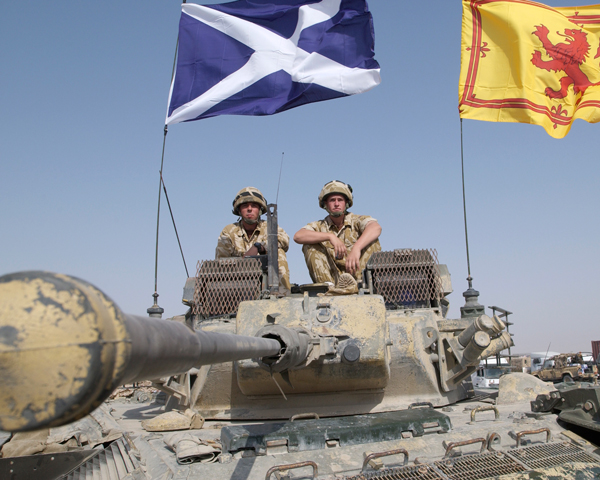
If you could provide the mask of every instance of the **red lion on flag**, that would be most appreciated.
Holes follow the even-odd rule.
[[[543,25],[538,25],[532,34],[540,39],[547,55],[553,59],[549,61],[542,60],[540,51],[534,51],[531,61],[536,67],[549,71],[563,71],[567,76],[560,78],[560,90],[554,90],[548,86],[545,90],[546,95],[551,98],[563,98],[567,95],[568,87],[573,83],[574,93],[584,93],[589,86],[600,85],[600,83],[591,83],[585,73],[581,70],[580,66],[588,55],[590,45],[587,40],[587,33],[579,29],[565,29],[563,34],[557,32],[558,35],[565,37],[568,43],[552,44],[548,38],[549,29]],[[594,58],[598,58],[600,54],[600,45],[598,51]]]

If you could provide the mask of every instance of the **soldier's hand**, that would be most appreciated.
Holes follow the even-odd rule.
[[[360,264],[360,250],[352,249],[348,255],[346,262],[346,271],[353,275],[359,270]]]
[[[335,235],[333,233],[330,240],[330,242],[334,248],[335,252],[335,255],[336,259],[341,259],[345,257],[347,252],[345,244]]]

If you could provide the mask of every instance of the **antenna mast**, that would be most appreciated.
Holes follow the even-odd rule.
[[[276,199],[275,203],[277,206],[278,202],[278,198],[280,185],[281,179],[282,170],[284,157],[284,152],[282,152],[282,156],[281,159],[279,177],[277,191]]]

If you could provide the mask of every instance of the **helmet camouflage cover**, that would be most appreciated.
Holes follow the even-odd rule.
[[[347,200],[346,209],[352,207],[353,203],[352,188],[350,185],[345,183],[338,180],[334,180],[325,184],[321,191],[319,195],[319,206],[325,210],[325,203],[326,197],[334,193],[343,195]]]
[[[239,210],[239,206],[245,203],[256,203],[260,205],[260,216],[267,212],[267,203],[263,195],[257,188],[253,187],[245,187],[238,192],[233,202],[233,209],[232,211],[234,215],[240,215]]]

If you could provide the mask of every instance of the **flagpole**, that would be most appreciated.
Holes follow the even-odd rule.
[[[161,165],[159,175],[158,200],[157,215],[156,243],[155,248],[155,263],[154,286],[154,292],[152,296],[154,300],[153,305],[147,309],[147,312],[150,317],[162,318],[162,314],[164,313],[164,309],[159,306],[157,300],[159,295],[157,291],[158,256],[159,236],[160,211],[161,201],[161,188],[163,184],[163,176],[164,157],[167,133],[168,133],[168,127],[165,123],[164,129],[163,144],[162,148]],[[170,83],[171,89],[173,83],[178,49],[179,41],[179,34],[177,37],[176,46],[172,70],[172,74]],[[186,0],[182,1],[186,4]]]
[[[465,186],[464,165],[464,159],[463,136],[463,120],[464,119],[460,118],[461,147],[461,160],[462,182],[463,207],[464,219],[465,234],[466,246],[466,256],[467,260],[468,276],[469,288],[472,288],[472,280],[470,266],[469,248],[468,235],[467,220],[466,201]]]
[[[461,318],[472,318],[485,314],[485,307],[478,303],[479,292],[474,289],[472,283],[473,279],[471,275],[468,236],[465,186],[464,165],[463,131],[462,125],[463,121],[462,116],[460,120],[461,146],[461,159],[462,181],[463,205],[465,232],[466,250],[468,274],[467,280],[468,282],[468,289],[463,294],[465,301],[465,305],[461,309]]]
[[[155,263],[154,286],[154,292],[152,296],[154,299],[154,304],[146,310],[150,317],[162,318],[162,314],[164,313],[164,309],[158,305],[157,300],[159,295],[157,291],[158,254],[159,236],[160,213],[161,199],[162,176],[164,161],[164,156],[168,126],[164,125],[164,132],[162,152],[161,165],[159,175],[158,201],[157,214],[156,240],[155,251]]]

